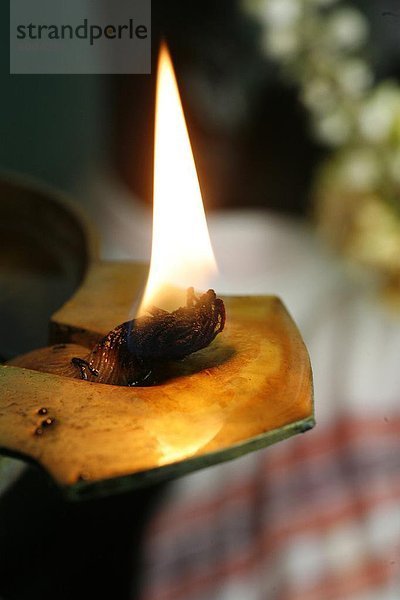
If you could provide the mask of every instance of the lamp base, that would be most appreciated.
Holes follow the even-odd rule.
[[[226,329],[210,346],[173,365],[164,383],[151,387],[125,388],[81,381],[10,365],[0,367],[0,446],[3,452],[26,457],[39,463],[65,491],[68,496],[75,499],[113,493],[182,475],[207,466],[235,458],[309,429],[314,425],[311,369],[308,354],[297,328],[278,298],[271,296],[258,297],[224,297],[227,314]],[[107,332],[129,316],[132,300],[145,272],[144,266],[127,263],[95,263],[80,290],[52,319],[52,343],[77,343],[88,348]],[[55,419],[46,426],[45,419]]]

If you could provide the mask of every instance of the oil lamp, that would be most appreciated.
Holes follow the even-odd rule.
[[[80,289],[51,319],[50,346],[16,358],[0,368],[0,446],[3,452],[26,457],[39,463],[71,498],[108,494],[183,474],[219,462],[231,459],[305,431],[313,427],[312,378],[308,354],[299,332],[279,299],[272,296],[250,296],[217,298],[213,290],[197,297],[191,288],[204,292],[211,284],[217,288],[217,268],[209,236],[196,170],[172,64],[166,47],[162,46],[159,58],[156,105],[153,238],[151,263],[146,287],[133,320],[126,320],[132,313],[132,298],[140,298],[146,265],[98,261],[92,264]],[[130,331],[142,323],[156,331],[151,339],[152,354],[145,356],[144,370],[158,373],[155,379],[134,381],[116,378],[123,361],[119,344],[126,343],[126,351],[143,363],[137,343],[129,347]],[[170,337],[165,338],[165,319],[178,314],[192,324],[185,330],[178,318]],[[175,351],[189,331],[195,340],[204,339],[207,343],[193,344],[183,356]],[[128,328],[123,342],[115,337],[123,325]],[[195,310],[208,319],[192,318]],[[103,352],[101,361],[95,362],[96,352]],[[159,361],[162,343],[166,355]],[[182,313],[188,287],[189,299]],[[127,383],[142,384],[128,388]],[[162,324],[154,328],[155,319]]]

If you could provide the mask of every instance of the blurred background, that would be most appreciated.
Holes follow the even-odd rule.
[[[394,0],[340,2],[335,0],[193,0],[152,0],[152,60],[155,67],[160,37],[166,38],[174,61],[220,273],[219,293],[273,293],[281,296],[298,322],[310,351],[315,375],[317,429],[303,438],[145,492],[72,507],[63,502],[41,474],[31,467],[21,475],[18,462],[3,461],[0,506],[0,595],[6,599],[94,597],[223,600],[397,600],[400,596],[400,381],[398,370],[400,351],[400,4]],[[2,361],[46,343],[48,317],[74,292],[91,258],[96,256],[96,231],[102,258],[148,260],[150,252],[155,75],[83,76],[8,75],[8,7],[1,4],[1,35],[0,166],[4,174],[0,189],[4,211],[0,223],[0,353]],[[73,198],[59,228],[56,213],[46,222],[43,196],[57,196],[52,187]],[[30,177],[50,187],[33,192]]]

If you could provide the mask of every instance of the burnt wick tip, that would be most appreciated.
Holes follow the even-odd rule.
[[[181,359],[208,346],[224,328],[226,316],[223,299],[217,298],[215,291],[211,289],[199,296],[195,294],[193,287],[187,289],[186,305],[170,312],[153,306],[148,309],[149,315],[123,323],[107,334],[92,350],[85,358],[74,357],[70,362],[80,371],[74,375],[81,379],[114,385],[132,386],[150,384],[149,377],[154,367],[163,362]]]

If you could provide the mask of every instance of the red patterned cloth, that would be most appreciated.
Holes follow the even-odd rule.
[[[400,416],[393,420],[357,419],[343,417],[330,427],[322,426],[307,434],[240,460],[228,467],[215,467],[210,477],[199,475],[188,477],[184,484],[175,483],[167,503],[156,516],[148,533],[145,600],[215,599],[340,600],[350,598],[399,599],[400,590]]]

